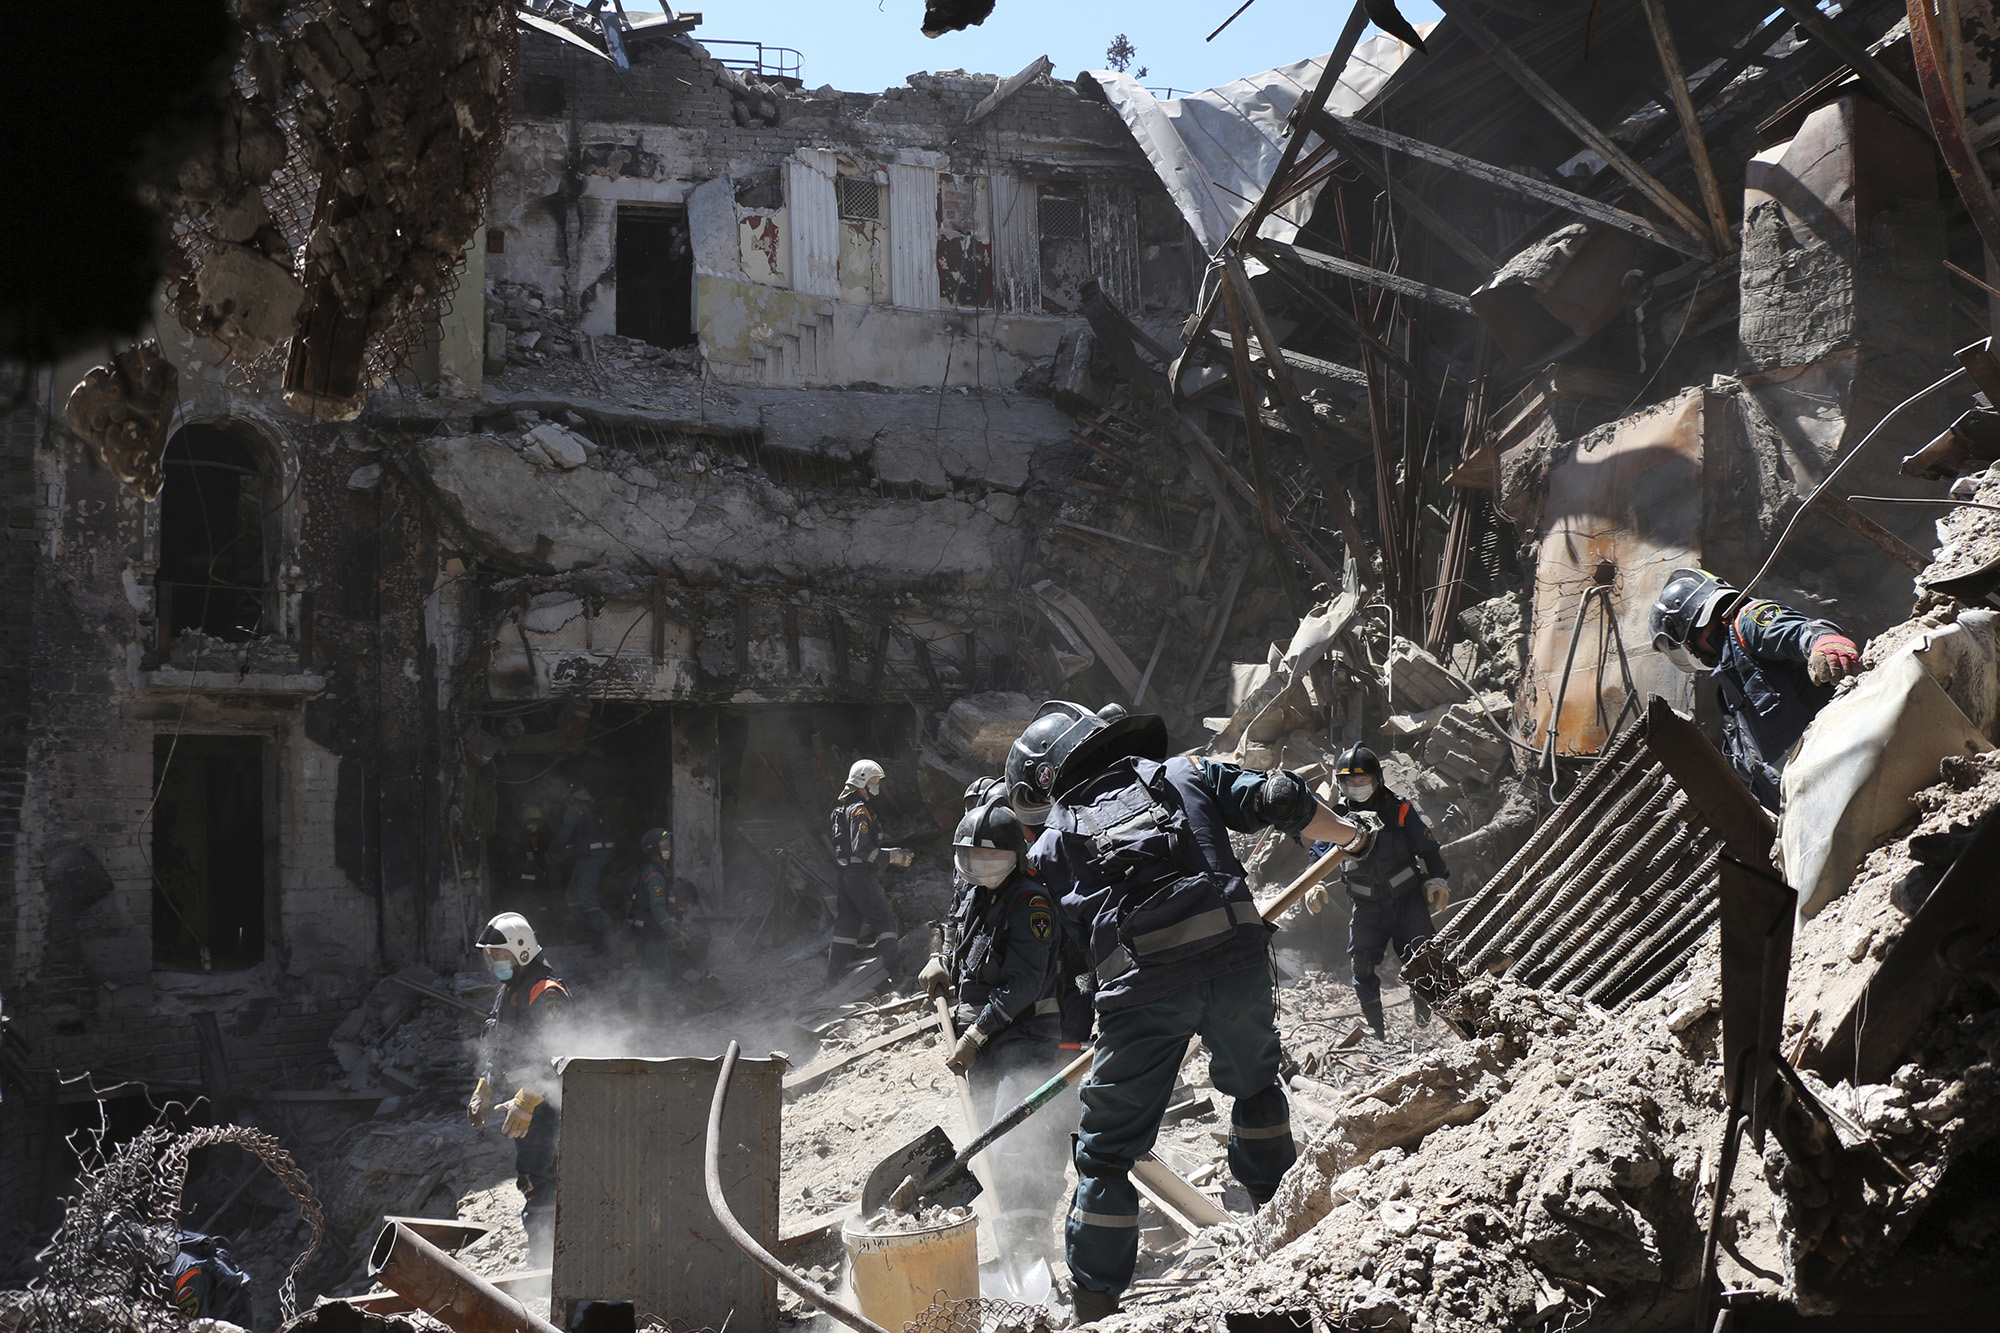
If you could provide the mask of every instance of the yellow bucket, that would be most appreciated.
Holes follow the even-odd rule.
[[[922,1230],[895,1232],[869,1232],[856,1219],[843,1223],[842,1236],[849,1263],[853,1295],[860,1312],[885,1328],[897,1330],[939,1300],[972,1298],[979,1296],[977,1217],[968,1215],[964,1220]]]

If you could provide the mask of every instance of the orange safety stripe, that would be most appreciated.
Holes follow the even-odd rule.
[[[567,992],[560,982],[552,978],[544,978],[533,985],[528,993],[527,1002],[531,1007],[544,993],[551,989],[566,998]]]
[[[1401,827],[1406,823],[1411,807],[1409,802],[1405,801],[1400,804],[1398,815],[1398,826]]]

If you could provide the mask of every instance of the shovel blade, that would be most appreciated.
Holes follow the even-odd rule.
[[[953,1161],[955,1149],[942,1127],[934,1126],[917,1138],[886,1156],[870,1173],[863,1185],[861,1207],[862,1217],[873,1216],[881,1210],[901,1183],[907,1178],[922,1182]],[[973,1194],[978,1192],[977,1182],[973,1181]],[[958,1174],[970,1175],[961,1170]]]

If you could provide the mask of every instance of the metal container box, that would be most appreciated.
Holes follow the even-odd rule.
[[[703,1172],[706,1125],[720,1059],[573,1058],[563,1062],[555,1245],[551,1283],[552,1322],[567,1328],[575,1303],[589,1299],[632,1300],[641,1321],[651,1315],[733,1333],[766,1333],[777,1325],[776,1284],[729,1240],[706,1202]],[[724,1192],[739,1221],[769,1250],[778,1244],[783,1061],[770,1058],[739,1060],[724,1120],[720,1167]]]

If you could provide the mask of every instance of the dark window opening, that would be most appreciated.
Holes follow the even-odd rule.
[[[488,231],[486,238],[486,249],[488,253],[497,254],[505,253],[506,236],[503,231],[495,229]]]
[[[266,936],[266,842],[264,834],[263,742],[255,737],[185,736],[155,736],[154,779],[158,795],[152,814],[153,928],[155,966],[177,970],[203,970],[248,967],[263,961]]]
[[[176,433],[164,453],[165,482],[160,501],[159,612],[169,637],[192,629],[229,642],[245,642],[263,632],[269,601],[266,525],[274,509],[270,479],[258,447],[230,429],[209,425],[189,425]]]
[[[692,252],[685,212],[679,208],[620,208],[616,223],[616,333],[663,347],[679,347],[694,342]]]
[[[882,216],[881,201],[881,189],[878,183],[870,178],[841,175],[836,177],[836,190],[839,217],[844,220],[865,221],[880,221]]]
[[[565,108],[566,92],[563,77],[551,74],[530,74],[522,81],[521,110],[525,116],[539,118],[554,118],[562,115]]]
[[[1044,310],[1059,313],[1077,308],[1081,283],[1091,275],[1087,235],[1087,212],[1081,192],[1045,186],[1039,198],[1039,236]]]

